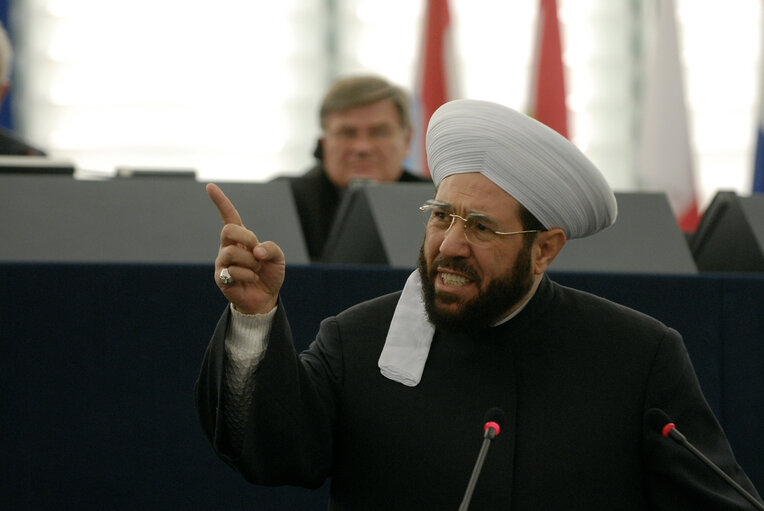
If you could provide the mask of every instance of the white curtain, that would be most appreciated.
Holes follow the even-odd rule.
[[[11,6],[17,56],[15,94],[17,124],[29,140],[55,157],[75,160],[81,176],[112,175],[121,166],[196,169],[203,180],[266,180],[279,173],[299,174],[307,168],[319,129],[316,110],[331,77],[360,72],[380,73],[410,90],[414,83],[423,0],[286,0],[271,2],[252,0],[20,0]],[[644,57],[654,26],[654,0],[559,0],[572,139],[603,171],[616,190],[635,189],[635,166]],[[760,0],[738,0],[724,3],[696,0],[677,0],[693,145],[702,207],[719,187],[746,192],[750,182],[755,116],[755,88],[759,66]],[[450,0],[464,96],[492,100],[520,109],[525,108],[537,6],[534,0]]]

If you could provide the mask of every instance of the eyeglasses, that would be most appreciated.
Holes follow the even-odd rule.
[[[449,231],[457,217],[464,222],[464,234],[469,243],[486,245],[504,236],[541,232],[540,230],[527,230],[511,232],[496,231],[492,227],[493,222],[487,217],[478,213],[468,213],[466,218],[456,214],[453,207],[449,204],[434,200],[427,200],[419,209],[423,212],[425,224],[428,229],[434,231]]]

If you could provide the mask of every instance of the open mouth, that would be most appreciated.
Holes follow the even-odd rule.
[[[439,275],[443,283],[448,286],[463,286],[469,283],[471,280],[464,276],[452,273],[440,272]]]

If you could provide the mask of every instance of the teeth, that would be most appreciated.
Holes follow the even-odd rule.
[[[452,286],[459,286],[467,284],[470,280],[465,277],[449,273],[441,273],[441,278],[444,284]]]

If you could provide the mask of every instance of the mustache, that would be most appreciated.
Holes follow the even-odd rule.
[[[433,261],[431,272],[433,275],[437,273],[437,268],[446,268],[461,273],[470,279],[477,281],[479,278],[477,271],[465,260],[461,258],[438,256]]]

